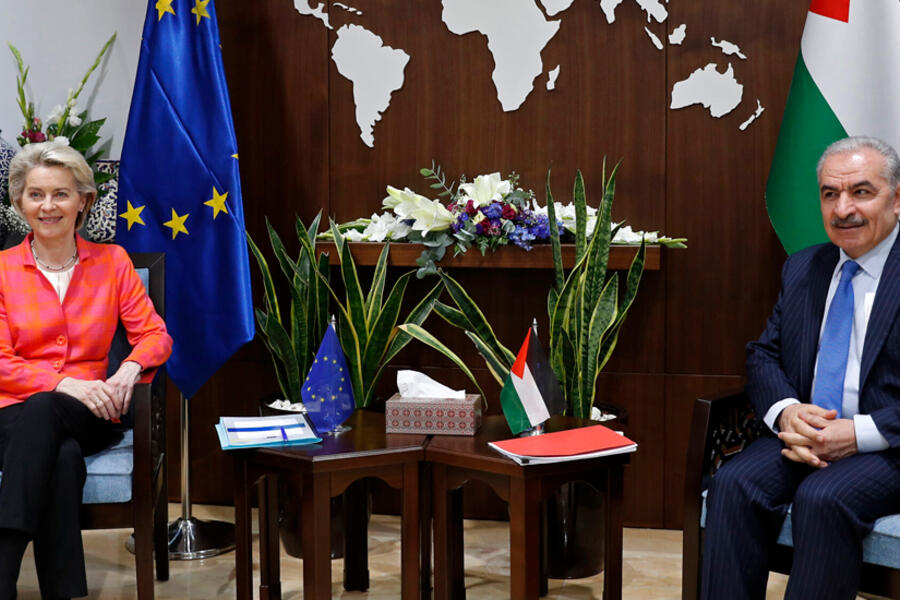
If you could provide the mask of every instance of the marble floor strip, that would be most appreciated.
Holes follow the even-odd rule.
[[[681,531],[626,528],[624,535],[623,598],[630,600],[676,600],[681,598]],[[465,569],[467,598],[477,600],[505,599],[509,597],[508,526],[505,522],[485,521],[465,521]],[[136,598],[133,557],[123,547],[131,531],[125,530],[84,531],[84,538],[90,600],[128,600]],[[343,599],[395,600],[400,594],[399,517],[373,515],[370,525],[369,550],[370,590],[366,593],[344,591],[342,585],[342,560],[333,560],[333,597]],[[233,551],[219,556],[199,561],[171,561],[169,582],[155,582],[156,599],[163,600],[233,598],[235,594],[235,569]],[[548,600],[598,599],[602,597],[602,575],[576,580],[550,580]],[[302,598],[302,562],[282,552],[281,565],[283,598],[289,600]],[[39,595],[32,554],[29,546],[18,585],[20,600],[38,600]],[[233,508],[214,506],[194,506],[194,516],[201,519],[218,519],[233,522]],[[769,598],[781,598],[787,578],[773,573],[769,583]],[[258,563],[256,527],[254,518],[254,582],[258,584]],[[180,515],[180,504],[170,504],[170,521]]]

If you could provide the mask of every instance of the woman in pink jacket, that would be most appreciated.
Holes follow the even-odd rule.
[[[88,594],[78,514],[86,471],[83,457],[101,450],[111,442],[115,433],[113,423],[129,409],[133,387],[143,370],[164,364],[173,343],[123,248],[87,242],[76,234],[96,197],[93,174],[81,154],[67,146],[52,142],[27,145],[10,164],[10,199],[33,230],[21,244],[0,253],[0,515],[0,600],[15,598],[17,578],[26,544],[32,540],[42,598],[70,598]],[[133,350],[113,376],[107,377],[108,353],[119,320],[123,323]]]

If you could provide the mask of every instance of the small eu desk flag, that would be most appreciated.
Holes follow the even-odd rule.
[[[166,252],[166,322],[175,344],[166,370],[183,395],[189,398],[241,346],[254,337],[254,326],[248,256],[242,207],[237,147],[221,53],[213,0],[149,0],[138,67],[121,159],[116,240],[131,252]]]
[[[333,324],[327,327],[316,356],[301,390],[301,396],[308,415],[319,435],[336,429],[351,415],[355,407],[354,397],[348,375],[349,373],[345,358]]]

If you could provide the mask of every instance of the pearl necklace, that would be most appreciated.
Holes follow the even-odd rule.
[[[38,256],[35,250],[33,238],[30,243],[31,250],[35,260],[41,268],[51,272],[62,272],[67,270],[73,266],[77,260],[78,256],[77,249],[77,245],[70,259],[64,264],[60,266],[52,266],[42,261]]]

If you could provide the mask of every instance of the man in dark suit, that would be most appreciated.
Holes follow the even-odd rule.
[[[900,159],[894,149],[876,138],[858,137],[837,141],[825,150],[817,169],[823,223],[831,243],[810,247],[790,256],[783,267],[781,292],[762,337],[747,346],[747,392],[758,415],[773,433],[759,438],[719,471],[710,485],[702,580],[702,598],[715,599],[765,598],[769,556],[790,505],[795,556],[785,598],[832,599],[854,598],[858,587],[862,555],[861,543],[879,516],[900,512],[900,244],[897,239],[900,208]]]

